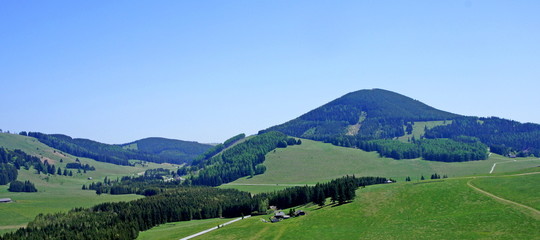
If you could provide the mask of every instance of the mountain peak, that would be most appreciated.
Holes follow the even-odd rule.
[[[388,138],[400,135],[403,130],[403,123],[417,121],[429,121],[453,119],[459,117],[459,115],[439,110],[406,96],[390,91],[382,89],[367,89],[349,93],[286,123],[269,128],[264,131],[280,131],[291,136],[308,138],[316,140],[321,140],[331,136],[337,136],[347,134],[348,130],[354,126],[358,128],[358,134],[370,138]]]

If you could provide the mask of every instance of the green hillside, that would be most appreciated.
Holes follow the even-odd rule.
[[[32,193],[15,193],[7,191],[8,185],[0,185],[0,198],[11,198],[15,203],[0,204],[0,233],[14,230],[26,224],[40,213],[66,212],[73,208],[80,207],[89,207],[104,202],[133,200],[142,197],[137,195],[96,195],[94,191],[82,191],[80,186],[96,181],[102,181],[106,176],[114,179],[118,177],[137,174],[143,172],[147,169],[162,167],[171,169],[175,169],[177,165],[148,163],[144,166],[137,164],[133,166],[122,166],[101,162],[86,158],[76,157],[58,150],[51,148],[34,138],[14,134],[0,133],[0,147],[11,149],[20,149],[28,154],[38,157],[64,169],[67,163],[75,163],[77,158],[83,164],[94,166],[96,170],[78,174],[75,169],[73,177],[53,175],[35,174],[35,170],[19,170],[18,180],[29,180],[36,185],[38,192]]]
[[[255,187],[260,188],[271,187],[277,184],[312,184],[326,181],[346,175],[367,176],[379,176],[392,178],[402,182],[408,175],[413,180],[418,180],[421,176],[428,177],[433,173],[454,177],[483,174],[489,173],[496,162],[497,164],[492,173],[513,171],[540,165],[540,158],[518,158],[512,159],[493,154],[487,160],[449,163],[423,160],[419,159],[403,160],[396,160],[388,158],[380,158],[377,152],[366,152],[362,150],[335,146],[331,144],[302,139],[302,144],[288,147],[283,149],[279,148],[267,154],[264,164],[268,170],[263,174],[239,179],[224,186],[230,187],[246,185],[253,189],[253,184],[264,184]]]
[[[473,189],[467,185],[469,178],[450,179],[369,186],[357,191],[357,198],[352,203],[334,207],[327,206],[320,209],[310,205],[297,208],[308,210],[308,215],[276,223],[264,223],[259,219],[268,219],[271,215],[247,219],[206,234],[196,239],[538,239],[540,232],[540,219],[538,215],[513,205],[500,202]],[[521,177],[506,179],[509,186],[521,185]],[[527,188],[525,193],[535,193],[540,192],[539,184]],[[530,203],[524,200],[523,204]]]
[[[144,153],[160,156],[166,159],[174,160],[174,158],[176,162],[190,162],[194,159],[199,155],[203,153],[212,147],[211,145],[194,142],[171,139],[153,137],[139,140],[129,143],[120,145],[125,149],[134,150]]]

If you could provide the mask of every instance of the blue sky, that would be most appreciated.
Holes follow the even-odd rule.
[[[0,97],[0,129],[14,131],[38,131],[48,133],[59,133],[111,143],[124,143],[146,137],[155,136],[203,142],[220,142],[239,133],[253,134],[262,129],[285,122],[347,93],[361,89],[382,88],[403,94],[440,109],[465,115],[496,116],[526,122],[540,123],[540,82],[540,1],[475,1],[471,0],[427,1],[249,1],[0,1],[0,82],[2,86]]]

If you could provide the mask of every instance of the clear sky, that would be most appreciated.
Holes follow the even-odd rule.
[[[382,88],[403,94],[440,109],[465,115],[494,116],[526,122],[540,123],[540,1],[478,1],[474,0],[422,1],[357,0],[353,1],[92,1],[27,1],[0,0],[0,129],[14,131],[38,131],[46,133],[58,133],[110,143],[124,143],[153,136],[212,143],[219,142],[239,133],[253,134],[262,129],[285,122],[347,93],[361,89]]]

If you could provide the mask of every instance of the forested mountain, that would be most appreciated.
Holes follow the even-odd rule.
[[[120,145],[125,149],[137,151],[143,153],[155,155],[162,157],[160,158],[171,160],[177,162],[190,162],[196,158],[196,157],[205,152],[212,147],[212,145],[206,144],[202,144],[197,142],[191,141],[185,141],[173,139],[162,138],[154,137],[146,138],[129,143]]]
[[[21,132],[21,134],[36,138],[41,142],[51,147],[68,153],[77,156],[91,158],[97,161],[106,162],[121,165],[131,165],[129,160],[140,160],[159,163],[169,162],[170,163],[183,163],[194,158],[192,153],[199,151],[203,153],[206,149],[204,147],[198,148],[191,144],[186,144],[186,150],[190,152],[189,157],[177,157],[178,153],[182,151],[178,142],[162,141],[166,143],[160,144],[161,140],[152,139],[143,141],[142,150],[138,150],[139,145],[135,148],[131,149],[127,149],[120,145],[107,144],[87,139],[75,138],[60,134],[46,134],[38,132]],[[151,153],[153,151],[159,151],[161,147],[162,154]],[[169,146],[172,151],[166,151],[166,146]]]
[[[435,109],[423,103],[405,96],[390,91],[379,89],[363,90],[349,93],[305,114],[295,119],[280,125],[275,126],[263,131],[279,131],[292,136],[325,141],[333,138],[337,136],[347,135],[356,136],[363,139],[372,139],[391,138],[404,135],[404,126],[407,122],[422,121],[445,120],[453,119],[460,116],[459,115]]]
[[[439,110],[411,98],[390,91],[379,89],[357,91],[345,95],[286,123],[269,128],[260,132],[277,131],[293,136],[328,142],[339,146],[360,148],[367,151],[377,151],[382,156],[398,159],[422,158],[437,161],[465,161],[486,159],[488,147],[492,152],[509,156],[521,156],[540,155],[540,125],[529,123],[524,124],[514,121],[497,118],[487,118],[467,117]],[[406,144],[395,139],[411,133],[415,122],[442,121],[450,120],[448,124],[424,129],[424,134],[421,138],[435,139],[440,138],[447,138],[444,140],[425,140],[410,138]]]

